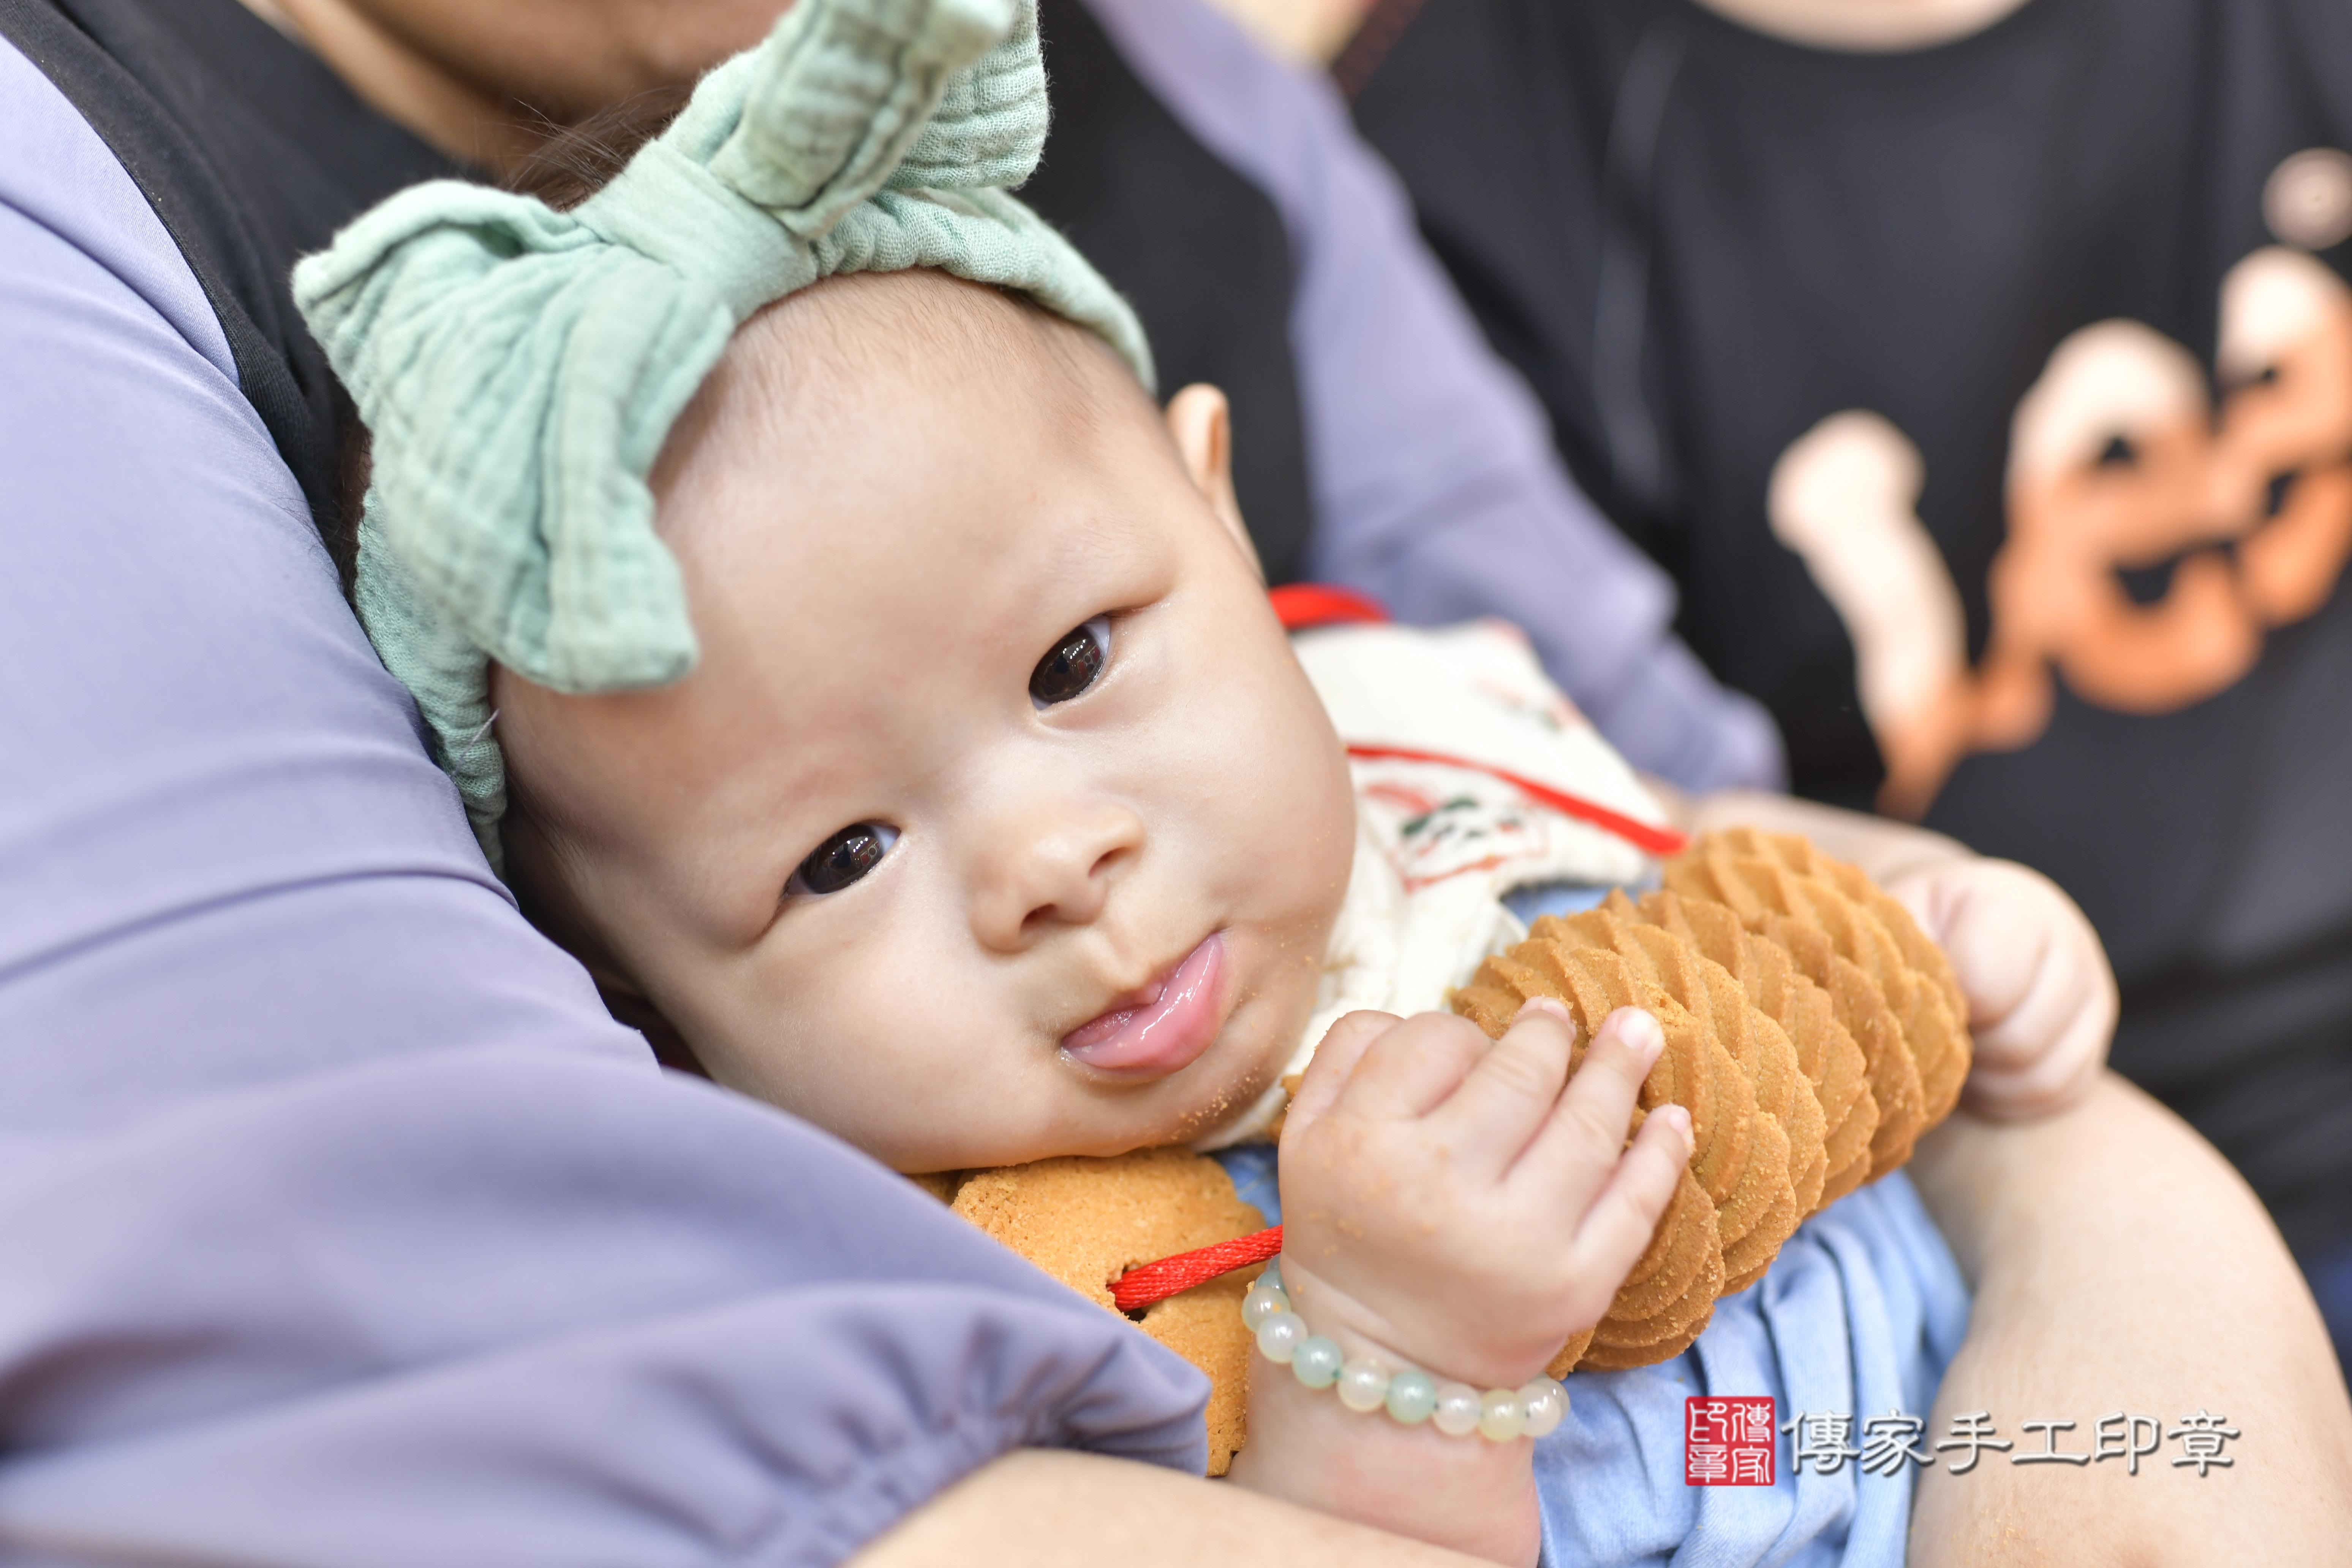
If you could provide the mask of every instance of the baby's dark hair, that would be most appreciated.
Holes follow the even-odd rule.
[[[600,110],[579,122],[556,128],[499,182],[505,189],[539,199],[558,211],[571,210],[606,186],[641,149],[668,128],[690,100],[691,86],[673,86],[650,89]]]

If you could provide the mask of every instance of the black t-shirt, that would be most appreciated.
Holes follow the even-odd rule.
[[[259,414],[331,543],[341,542],[339,460],[349,405],[290,300],[290,270],[299,256],[322,248],[339,227],[382,197],[417,181],[460,172],[439,153],[369,108],[315,58],[234,0],[0,0],[0,34],[14,42],[74,103],[139,184],[197,277],[226,334],[245,395]]]
[[[2352,521],[2352,8],[2339,0],[2036,0],[1970,38],[1892,56],[1821,51],[1765,37],[1680,0],[1428,0],[1358,97],[1359,122],[1412,187],[1426,230],[1495,343],[1535,384],[1578,479],[1681,584],[1684,635],[1720,678],[1763,699],[1781,723],[1801,791],[1847,805],[1887,800],[1983,850],[2042,868],[2077,898],[2105,936],[2126,995],[2114,1063],[2183,1110],[2245,1171],[2305,1253],[2352,1238],[2352,595],[2341,583]]]

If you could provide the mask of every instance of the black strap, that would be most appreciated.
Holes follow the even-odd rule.
[[[1649,293],[1654,248],[1655,153],[1687,41],[1679,19],[1670,15],[1654,17],[1644,29],[1622,73],[1612,110],[1603,168],[1603,228],[1596,286],[1591,391],[1609,452],[1612,486],[1620,498],[1651,518],[1663,520],[1672,513],[1674,474],[1662,428],[1651,407],[1643,380]]]
[[[1313,511],[1304,417],[1288,331],[1296,268],[1281,214],[1266,195],[1199,143],[1139,79],[1082,0],[1043,0],[1040,25],[1055,112],[1042,165],[1019,195],[1070,237],[1135,308],[1152,343],[1164,394],[1196,380],[1221,385],[1232,404],[1235,492],[1271,583],[1280,584],[1305,571]]]
[[[456,172],[446,161],[362,105],[322,65],[230,0],[0,0],[0,35],[14,42],[84,116],[138,185],[194,274],[226,337],[244,395],[258,414],[331,544],[341,542],[339,455],[349,405],[292,304],[288,282],[293,262],[371,202],[415,178]],[[257,109],[248,89],[257,76],[272,83],[274,101]]]

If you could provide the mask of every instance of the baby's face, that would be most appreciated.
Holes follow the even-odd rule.
[[[1354,814],[1343,753],[1269,606],[1205,444],[1182,456],[1129,374],[1090,338],[980,289],[918,275],[838,282],[785,302],[748,327],[672,438],[655,479],[663,534],[682,567],[703,658],[689,678],[656,692],[572,699],[499,673],[500,731],[522,805],[506,836],[518,882],[648,995],[719,1081],[800,1113],[908,1172],[978,1166],[1194,1140],[1244,1110],[1281,1068],[1311,1007],[1318,963],[1351,866]]]

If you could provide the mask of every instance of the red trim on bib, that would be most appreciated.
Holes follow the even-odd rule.
[[[1687,837],[1671,828],[1653,826],[1521,774],[1476,761],[1432,751],[1350,742],[1346,744],[1348,755],[1367,760],[1391,760],[1441,764],[1481,772],[1513,785],[1542,805],[1613,834],[1647,854],[1663,857],[1677,854],[1687,847]]]

